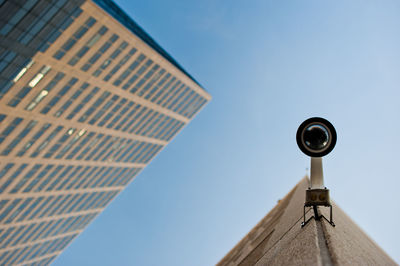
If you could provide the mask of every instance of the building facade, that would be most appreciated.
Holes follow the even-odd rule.
[[[164,50],[113,2],[105,0],[0,0],[0,265],[47,265],[64,249],[151,160],[195,115],[212,97]]]

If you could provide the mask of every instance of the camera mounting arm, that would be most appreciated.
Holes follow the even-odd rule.
[[[322,157],[311,157],[311,164],[310,183],[310,188],[313,189],[317,188],[318,189],[325,189],[323,177],[323,172]]]

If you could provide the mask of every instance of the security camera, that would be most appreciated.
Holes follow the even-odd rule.
[[[324,118],[317,117],[313,117],[306,120],[300,125],[297,131],[296,138],[297,143],[301,151],[307,155],[311,157],[322,157],[326,155],[332,151],[335,146],[337,138],[336,131],[332,124]]]
[[[331,152],[335,146],[337,139],[336,131],[332,124],[325,119],[318,117],[314,117],[306,120],[299,126],[296,136],[296,140],[299,147],[302,152],[311,157],[311,162],[310,185],[306,192],[306,197],[304,207],[303,221],[302,226],[306,225],[305,216],[305,207],[314,207],[314,218],[318,220],[323,216],[318,215],[318,211],[317,206],[323,206],[330,207],[330,218],[329,222],[334,226],[332,219],[332,206],[330,202],[329,191],[324,185],[323,175],[322,158],[324,156]]]

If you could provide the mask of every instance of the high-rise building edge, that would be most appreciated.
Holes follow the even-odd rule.
[[[151,160],[186,125],[211,98],[198,82],[190,75],[136,23],[111,0],[0,0],[0,217],[0,265],[47,265],[62,251]]]

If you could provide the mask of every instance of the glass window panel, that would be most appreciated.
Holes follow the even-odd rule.
[[[91,160],[94,155],[98,152],[100,148],[104,147],[104,146],[108,141],[108,140],[112,137],[108,135],[102,140],[103,141],[99,143],[96,148],[92,150],[92,151],[85,159],[86,161]]]
[[[190,89],[191,88],[187,87],[176,97],[175,98],[167,107],[168,109],[172,109],[176,104],[179,100],[181,104],[182,103],[186,101],[190,94]]]
[[[49,71],[51,67],[47,65],[44,65],[40,70],[29,82],[29,83],[20,90],[8,103],[8,105],[12,107],[16,107],[21,101],[31,90],[33,88],[36,86]]]
[[[147,81],[148,80],[152,77],[156,70],[157,71],[159,69],[159,65],[157,64],[153,66],[144,76],[130,91],[132,93],[136,93]],[[144,94],[142,94],[138,96],[142,96]]]
[[[180,125],[181,122],[179,121],[175,121],[175,123],[171,124],[171,125],[166,131],[165,129],[164,135],[163,133],[160,137],[161,140],[167,140],[168,137],[173,130]]]
[[[59,165],[53,170],[52,171],[47,177],[47,178],[43,180],[40,184],[35,190],[35,192],[38,192],[43,190],[47,185],[49,183],[53,180],[64,167],[63,165]]]
[[[131,74],[146,57],[145,55],[141,54],[140,54],[136,60],[113,82],[113,85],[118,86]],[[141,71],[142,68],[137,72]]]
[[[145,64],[141,66],[139,70],[125,83],[122,88],[125,90],[128,90],[135,81],[148,69],[148,67],[152,65],[153,61],[154,60],[148,59]]]
[[[117,114],[113,119],[107,126],[107,128],[112,128],[126,113],[134,104],[134,103],[130,101],[121,111],[122,112],[118,113]]]
[[[149,154],[148,156],[143,158],[142,162],[147,164],[158,152],[158,150],[159,152],[162,147],[163,149],[163,146],[161,145],[157,145],[159,146],[150,153]]]
[[[72,189],[80,180],[81,182],[81,179],[86,177],[86,173],[91,169],[91,166],[86,166],[77,176],[77,177],[72,180],[65,189],[68,190]]]
[[[25,232],[22,232],[16,240],[12,243],[10,244],[13,246],[20,243],[22,239],[23,238],[27,235],[29,234],[32,229],[33,228],[37,225],[35,224],[31,224],[23,231]],[[25,248],[24,248],[20,254],[22,254],[28,247],[29,249],[29,246]]]
[[[66,41],[63,45],[53,56],[54,58],[59,60],[75,45],[77,41],[85,35],[89,28],[93,26],[96,22],[96,20],[92,17],[90,17],[75,33],[71,36],[69,40]]]
[[[0,193],[1,193],[17,178],[20,174],[28,165],[29,164],[21,164],[18,169],[9,177],[5,183],[4,182],[0,188]]]
[[[138,120],[141,116],[143,120],[143,118],[142,115],[148,111],[149,112],[153,111],[152,110],[148,110],[148,108],[143,106],[143,107],[140,111],[139,110],[136,114],[133,118],[134,119],[131,119],[129,123],[127,123],[125,127],[121,130],[124,132],[128,130],[134,123],[138,122]],[[142,121],[141,119],[140,122]]]
[[[26,14],[32,7],[36,4],[37,0],[28,0],[30,1],[26,1],[21,8],[19,8],[17,12],[13,15],[1,29],[0,31],[0,35],[6,36],[15,26]]]
[[[170,117],[166,116],[165,116],[152,132],[149,135],[149,137],[152,137],[157,138],[157,137],[163,129],[166,125],[167,127],[171,121],[174,121],[174,119]]]
[[[100,168],[99,169],[99,170],[93,174],[90,178],[88,177],[86,182],[85,183],[85,184],[81,187],[85,189],[86,188],[90,187],[90,186],[106,169],[106,167],[104,166]]]
[[[135,153],[131,154],[133,155],[129,157],[129,162],[136,163],[138,163],[138,158],[147,151],[153,147],[153,144],[149,143],[147,143],[143,148],[143,149],[135,151]],[[136,156],[133,156],[134,155]]]
[[[121,139],[115,142],[110,148],[105,150],[104,153],[108,152],[107,153],[104,157],[103,157],[101,161],[106,161],[114,151],[119,150],[122,145],[123,145],[126,140],[126,139],[122,138],[124,139]]]
[[[31,170],[26,173],[28,174],[25,174],[24,178],[20,180],[16,186],[9,192],[12,193],[16,193],[25,185],[27,181],[31,179],[42,166],[41,164],[35,164],[31,169]]]
[[[33,198],[31,197],[26,199],[25,199],[12,214],[10,214],[5,222],[7,224],[12,222],[25,208],[31,202]]]
[[[157,90],[157,93],[151,98],[151,102],[156,102],[162,95],[166,94],[167,91],[169,87],[173,85],[176,80],[176,77],[175,77],[171,76],[173,77],[162,87],[162,89]]]
[[[104,43],[100,49],[87,61],[85,65],[82,66],[81,70],[85,71],[85,72],[89,70],[93,64],[97,62],[97,61],[112,45],[119,37],[118,35],[114,34],[113,34],[106,43]]]
[[[167,142],[168,141],[182,128],[185,124],[182,122],[181,122],[177,125],[179,126],[177,126],[172,130],[171,131],[166,137]]]
[[[84,106],[89,102],[100,89],[97,87],[95,87],[79,104],[79,105],[74,108],[74,109],[67,117],[68,120],[71,120],[83,107]]]
[[[153,110],[149,110],[147,113],[142,116],[131,129],[130,131],[129,129],[129,133],[133,133],[138,130],[136,129],[142,125],[145,125],[150,122],[148,118],[153,112],[154,114],[154,111]]]
[[[183,115],[184,111],[185,113],[186,111],[193,103],[198,97],[199,97],[201,96],[196,93],[194,93],[194,96],[186,103],[184,105],[181,110],[177,110],[180,115]]]
[[[137,50],[136,48],[132,48],[119,62],[104,78],[103,80],[106,81],[110,80],[113,75],[122,67],[126,64],[129,59],[134,55]]]
[[[23,130],[23,131],[19,133],[17,137],[4,149],[1,155],[5,156],[9,154],[15,147],[18,143],[22,141],[25,136],[30,132],[37,123],[37,121],[35,120],[31,120],[28,124]]]
[[[145,86],[138,92],[137,93],[138,96],[142,96],[147,93],[152,86],[156,83],[165,72],[164,68],[163,70],[162,68],[161,70],[157,72]],[[153,68],[154,70],[154,67]]]
[[[114,107],[111,111],[107,113],[104,117],[97,125],[97,126],[101,127],[113,117],[115,113],[117,113],[122,106],[127,102],[127,99],[123,98],[114,106]]]
[[[36,209],[28,219],[29,220],[35,219],[37,215],[38,215],[40,211],[42,211],[45,206],[52,200],[54,196],[50,196],[44,200],[41,205],[37,208]],[[32,236],[27,239],[30,240],[35,233],[46,223],[44,222],[43,222],[32,232]]]
[[[89,87],[89,84],[85,82],[80,87],[63,105],[54,115],[56,117],[60,117],[68,108],[85,90],[85,89]]]
[[[164,115],[157,112],[156,112],[154,117],[151,122],[150,120],[143,129],[143,132],[140,134],[143,136],[147,136],[147,135],[151,130],[155,129],[156,126],[164,116]]]
[[[36,199],[23,214],[21,214],[17,221],[18,222],[25,220],[26,218],[44,198],[45,197],[40,197]]]
[[[115,95],[110,99],[110,100],[105,103],[102,107],[93,117],[89,122],[89,124],[94,125],[101,116],[119,99],[119,96]]]
[[[74,57],[72,57],[68,63],[68,64],[73,66],[89,51],[91,47],[97,43],[100,39],[108,30],[108,28],[104,26],[102,26],[98,31],[97,33],[92,36],[82,48],[78,51]]]
[[[148,100],[153,96],[155,92],[159,90],[159,89],[171,76],[171,74],[170,73],[166,73],[168,74],[164,75],[162,79],[151,89],[149,93],[144,96],[145,99]]]
[[[9,163],[5,165],[0,172],[0,180],[4,177],[15,164],[13,163]],[[1,209],[1,204],[0,206],[0,211]]]
[[[113,183],[118,177],[123,170],[121,167],[115,167],[114,171],[106,178],[105,178],[101,184],[98,185],[101,187],[105,187],[106,185],[109,187],[112,186]],[[122,169],[122,171],[120,170]],[[106,184],[110,184],[108,185]]]
[[[56,190],[60,190],[64,189],[64,188],[69,181],[71,181],[82,168],[82,166],[77,166],[67,178],[64,178],[64,182],[59,185],[56,189]]]
[[[32,139],[27,142],[21,149],[17,154],[18,158],[19,157],[23,156],[28,149],[46,132],[49,127],[50,129],[51,124],[50,123],[46,123],[32,138]]]
[[[116,50],[112,53],[108,59],[107,59],[100,65],[96,71],[94,71],[92,75],[96,77],[98,77],[104,70],[108,68],[114,59],[120,55],[123,50],[128,46],[128,43],[125,41],[123,41]]]
[[[56,41],[63,31],[64,31],[71,25],[75,18],[77,18],[82,12],[82,11],[79,7],[75,7],[74,9],[69,12],[69,14],[62,19],[58,21],[53,21],[53,23],[56,23],[56,27],[50,32],[42,43],[38,46],[40,51],[44,53],[49,47],[52,44]],[[65,7],[63,10],[65,11]],[[57,1],[56,4],[58,3]]]
[[[130,139],[128,139],[124,144],[123,142],[114,154],[113,154],[109,160],[110,161],[115,161],[117,157],[121,154],[121,152],[125,150],[125,148],[129,147],[129,145],[134,141]],[[105,160],[107,159],[109,158],[105,158]]]
[[[30,192],[35,186],[37,184],[47,175],[54,166],[55,165],[49,164],[51,165],[48,165],[36,176],[24,190],[24,192]]]
[[[82,136],[87,132],[85,131],[87,130],[83,129],[78,132],[77,133],[69,143],[63,147],[63,149],[59,152],[55,158],[58,159],[62,158],[65,154],[65,153],[69,151],[69,150],[75,143],[79,141]]]
[[[34,63],[34,62],[31,58],[26,64],[18,73],[13,79],[13,82],[16,83],[29,69]]]
[[[74,149],[66,158],[68,160],[72,159],[82,148],[85,144],[89,142],[90,140],[95,134],[94,132],[90,132]]]
[[[155,112],[148,120],[143,123],[141,127],[140,127],[135,131],[135,135],[136,134],[140,135],[145,136],[150,128],[155,127],[153,126],[157,123],[160,116],[161,115],[157,112]]]
[[[104,149],[100,152],[98,154],[93,160],[96,161],[100,159],[100,157],[104,156],[104,154],[108,151],[110,151],[112,146],[117,144],[118,142],[119,144],[119,137],[113,137],[109,143],[102,148]]]
[[[189,111],[188,117],[191,118],[195,115],[194,114],[198,113],[197,112],[207,101],[206,99],[202,99],[199,104],[195,107],[193,109],[190,113]]]
[[[30,156],[30,157],[34,158],[38,156],[39,154],[51,141],[64,127],[62,126],[58,126],[58,127],[54,129],[52,133],[42,142],[39,146]]]
[[[82,115],[78,121],[79,122],[85,122],[88,117],[106,100],[111,94],[110,92],[106,91],[94,102],[94,104],[88,108],[86,112]]]
[[[14,209],[21,200],[22,199],[16,199],[12,201],[7,207],[0,215],[0,222]]]
[[[75,167],[73,166],[67,166],[62,173],[60,173],[56,179],[46,188],[46,191],[52,191],[59,182],[65,178],[66,178],[66,175]]]
[[[122,160],[125,162],[129,162],[132,157],[136,155],[138,151],[140,151],[143,146],[148,144],[144,142],[140,142],[140,144],[136,146],[135,147],[131,153],[129,153],[129,155],[125,158]]]
[[[97,171],[99,167],[95,166],[96,167],[93,167],[87,175],[88,176],[81,176],[83,177],[79,179],[81,180],[76,184],[74,188],[77,189],[81,188],[86,181],[89,180],[92,175]]]
[[[77,78],[71,78],[65,86],[60,90],[58,92],[47,104],[40,112],[43,114],[47,114],[51,109],[54,105],[56,105],[59,100],[65,95],[78,80]]]
[[[140,143],[139,141],[133,141],[127,149],[114,161],[119,162],[126,156],[126,155],[130,153],[133,148],[141,144]]]
[[[105,134],[98,134],[88,145],[82,152],[77,158],[76,156],[76,160],[81,160],[94,146],[104,135]]]
[[[17,117],[6,127],[0,135],[0,144],[4,141],[7,136],[11,136],[10,135],[15,129],[23,120],[22,118]]]
[[[2,249],[5,245],[3,244],[5,244],[4,241],[15,229],[15,227],[10,227],[12,228],[8,228],[5,232],[0,235],[0,244]]]
[[[177,80],[176,83],[172,84],[174,85],[172,86],[167,90],[167,89],[162,92],[162,96],[158,97],[158,95],[157,94],[154,98],[156,97],[159,98],[157,102],[157,104],[159,104],[163,102],[167,97],[171,95],[174,90],[181,84],[181,81]],[[153,100],[152,98],[152,101],[153,102],[156,102],[154,101]]]
[[[49,21],[59,10],[62,5],[65,4],[66,0],[59,0],[61,1],[57,1],[57,5],[52,6],[48,5],[46,9],[41,11],[42,13],[40,17],[36,17],[34,21],[33,22],[32,21],[30,26],[25,29],[24,33],[20,35],[18,39],[21,43],[26,44],[28,44],[31,39],[38,34],[38,33]]]
[[[164,107],[171,102],[171,100],[175,98],[175,96],[183,90],[185,86],[185,84],[181,84],[173,93],[171,93],[167,99],[167,100],[164,101],[161,106]]]
[[[55,76],[34,98],[25,108],[25,110],[31,111],[32,110],[45,98],[48,94],[60,81],[65,75],[64,73],[60,72],[58,72]]]
[[[70,194],[66,195],[63,195],[63,197],[58,203],[52,210],[52,211],[48,213],[49,218],[50,217],[55,215],[60,209],[64,204],[68,202],[72,195]]]
[[[128,127],[124,127],[127,129],[134,121],[135,120],[130,118],[132,118],[135,113],[142,107],[140,104],[136,104],[134,108],[130,110],[130,111],[121,121],[115,128],[115,130],[119,130],[121,127],[125,125],[125,123],[129,120],[127,119],[131,119],[130,121],[129,125]],[[143,110],[145,107],[141,109]]]
[[[57,207],[60,202],[64,197],[64,195],[58,195],[60,196],[56,196],[55,198],[48,207],[49,208],[45,208],[42,213],[39,214],[38,218],[41,218],[50,216],[49,213],[56,207]],[[54,222],[56,221],[52,221],[52,225]],[[43,234],[38,235],[41,237],[42,235]]]
[[[167,132],[169,132],[169,130],[173,128],[177,123],[178,123],[180,122],[174,119],[173,122],[170,123],[165,126],[159,133],[160,134],[157,134],[156,138],[162,139],[163,140]]]
[[[75,210],[77,205],[80,204],[81,201],[89,195],[89,193],[85,192],[87,193],[82,194],[78,200],[65,212],[68,213],[75,212],[78,210]]]

